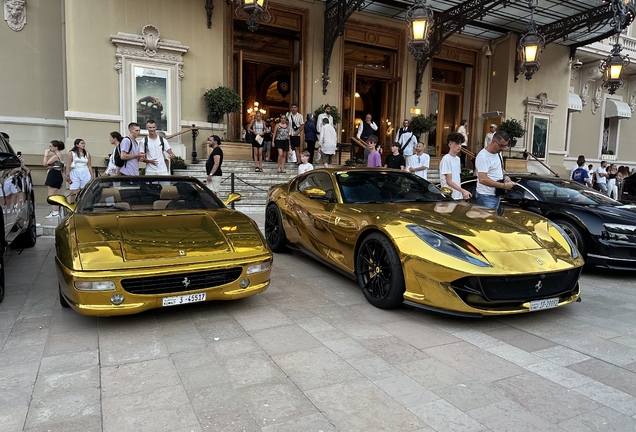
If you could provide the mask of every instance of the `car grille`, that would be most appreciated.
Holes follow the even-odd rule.
[[[215,287],[227,284],[236,281],[242,273],[242,268],[238,268],[224,269],[189,273],[175,274],[142,278],[123,279],[121,282],[123,288],[128,292],[134,294],[161,294],[182,292]]]
[[[509,276],[466,277],[455,281],[451,284],[455,290],[478,295],[489,301],[525,301],[556,296],[566,293],[572,292],[575,288],[581,272],[581,268],[566,271],[544,274]]]

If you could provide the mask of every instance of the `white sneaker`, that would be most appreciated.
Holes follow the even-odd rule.
[[[55,211],[53,211],[50,213],[45,218],[45,219],[57,217],[59,216],[59,212]]]

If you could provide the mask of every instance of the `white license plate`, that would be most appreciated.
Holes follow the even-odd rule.
[[[558,306],[559,298],[550,298],[552,299],[547,299],[531,301],[529,310],[532,311],[540,310],[545,309],[554,308]]]
[[[198,293],[192,294],[179,296],[167,297],[163,298],[163,306],[170,306],[191,303],[205,301],[206,299],[206,293]]]

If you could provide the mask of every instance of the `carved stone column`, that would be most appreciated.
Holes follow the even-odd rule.
[[[590,99],[589,93],[591,89],[594,93],[594,96],[592,100],[593,103],[591,109],[593,114],[595,114],[600,106],[602,97],[602,88],[599,83],[596,82],[603,76],[603,72],[601,69],[599,64],[582,71],[581,76],[581,91],[580,95],[583,106],[586,106]],[[600,96],[598,93],[600,87]]]

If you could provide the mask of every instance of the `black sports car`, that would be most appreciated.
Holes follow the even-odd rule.
[[[527,175],[511,175],[511,180],[517,183],[516,187],[501,197],[501,204],[504,208],[518,208],[540,214],[561,226],[576,244],[580,252],[586,258],[586,264],[616,269],[636,270],[636,205],[627,205],[612,199],[601,193],[572,181],[559,178]],[[476,177],[464,179],[462,186],[474,194]]]

